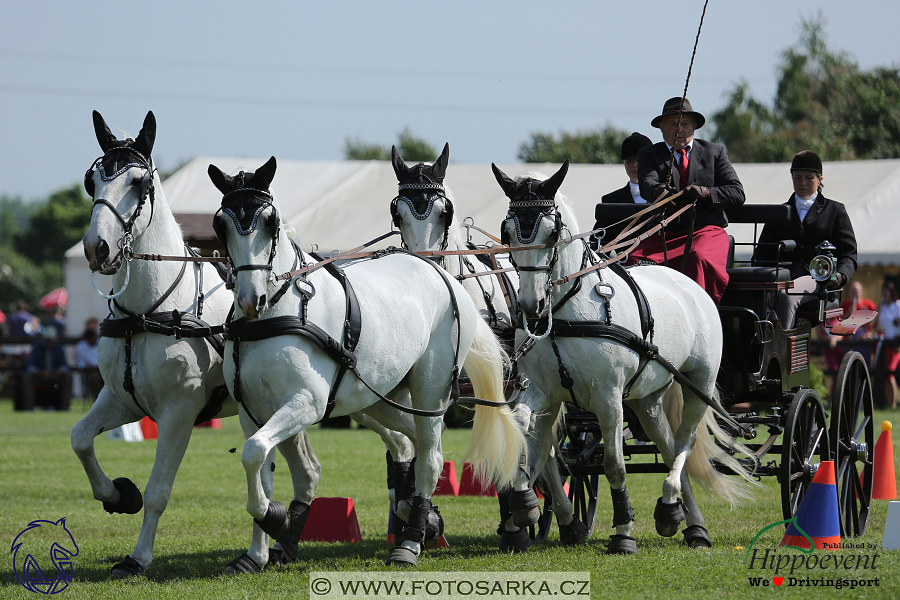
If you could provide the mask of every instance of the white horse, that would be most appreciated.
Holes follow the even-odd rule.
[[[656,443],[670,470],[654,515],[660,535],[674,536],[687,508],[686,543],[692,548],[712,546],[700,511],[693,497],[688,475],[735,505],[748,496],[753,480],[734,458],[716,446],[707,428],[727,447],[736,445],[716,424],[711,411],[692,385],[719,405],[715,384],[721,354],[722,332],[716,307],[701,287],[681,273],[661,266],[641,266],[629,270],[640,291],[632,292],[624,269],[605,268],[561,281],[599,260],[581,239],[553,247],[557,241],[579,232],[574,212],[567,199],[557,192],[568,169],[568,162],[551,178],[531,172],[512,180],[493,165],[495,176],[512,203],[502,226],[502,236],[514,248],[535,245],[546,247],[513,252],[520,279],[519,301],[527,344],[534,344],[518,362],[531,381],[520,406],[531,410],[536,422],[529,443],[530,479],[520,476],[514,494],[527,494],[549,453],[561,402],[573,401],[597,415],[604,442],[604,468],[611,490],[616,534],[611,537],[607,553],[636,553],[636,540],[631,536],[633,516],[626,489],[623,450],[623,401],[633,409],[648,436]],[[673,373],[652,357],[654,348],[684,377],[683,383],[673,382]],[[713,466],[713,457],[743,477],[736,478],[721,474]],[[652,320],[642,319],[638,297],[644,295]],[[570,391],[561,384],[560,368],[566,369],[573,383]],[[700,437],[696,429],[703,423]]]
[[[291,525],[291,516],[278,502],[270,502],[263,492],[258,472],[270,449],[322,419],[330,409],[333,416],[362,411],[415,440],[417,458],[413,506],[397,547],[388,555],[387,564],[416,564],[429,528],[434,525],[431,499],[443,466],[441,450],[442,412],[449,404],[460,369],[465,366],[477,395],[494,404],[503,404],[502,349],[460,285],[429,261],[401,251],[358,263],[339,271],[315,270],[307,277],[295,277],[280,285],[274,275],[291,272],[310,260],[283,235],[278,205],[268,189],[277,168],[274,157],[254,173],[240,173],[232,178],[210,164],[209,177],[224,195],[222,209],[213,222],[218,235],[225,239],[235,278],[235,310],[241,318],[229,326],[225,375],[233,396],[243,401],[251,419],[263,426],[245,443],[242,458],[248,477],[248,511],[270,534]],[[480,463],[485,474],[501,486],[512,483],[526,440],[507,407],[478,406],[469,456]],[[414,430],[391,401],[407,394],[411,397]]]
[[[449,161],[449,144],[445,144],[443,151],[433,164],[420,163],[411,167],[407,165],[395,147],[392,148],[392,164],[399,183],[399,196],[391,203],[391,213],[394,224],[399,228],[404,246],[415,252],[470,250],[454,207],[454,199],[451,190],[443,184]],[[495,255],[495,264],[488,265],[472,255],[438,256],[437,261],[446,271],[459,280],[471,297],[482,316],[500,338],[512,344],[515,337],[516,295],[520,279],[515,271],[501,274],[470,277],[463,276],[512,267],[508,258]],[[540,485],[549,492],[560,529],[560,538],[564,545],[582,544],[587,540],[588,527],[573,516],[572,506],[567,497],[554,460],[547,461]],[[508,508],[509,494],[501,489],[498,494],[501,516],[501,532],[500,549],[522,551],[531,544],[527,528],[515,526]]]
[[[195,422],[237,414],[237,406],[227,392],[222,371],[223,358],[213,346],[215,339],[202,331],[206,324],[223,324],[233,302],[216,270],[208,263],[131,261],[129,252],[187,257],[189,252],[168,205],[151,158],[157,123],[150,111],[136,140],[117,140],[98,112],[93,113],[95,134],[104,153],[87,172],[84,185],[94,201],[91,224],[82,242],[92,271],[112,276],[111,315],[101,326],[98,361],[105,384],[90,412],[72,428],[71,445],[84,467],[94,495],[108,512],[134,514],[144,508],[144,519],[136,547],[126,559],[112,567],[113,578],[143,573],[151,564],[158,522],[165,508]],[[139,420],[146,415],[157,422],[159,429],[156,457],[144,496],[127,477],[111,481],[99,466],[94,449],[94,438],[104,432]],[[321,468],[304,435],[285,453],[292,470],[295,498],[307,504],[312,501]],[[256,555],[266,554],[268,539],[260,531],[254,537]],[[271,469],[263,469],[266,491],[271,495],[272,483]],[[176,338],[174,326],[181,328],[181,335]]]

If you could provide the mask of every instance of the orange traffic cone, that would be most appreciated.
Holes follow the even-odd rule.
[[[362,538],[360,528],[352,498],[317,497],[312,502],[307,520],[300,539],[302,541],[323,541],[360,542]]]
[[[882,499],[891,500],[897,498],[897,489],[891,429],[893,425],[888,421],[883,421],[881,425],[882,432],[875,445],[873,460],[873,499]]]
[[[834,461],[823,461],[816,473],[781,541],[781,546],[791,546],[806,549],[812,547],[811,538],[816,549],[839,550],[841,543],[837,491],[835,475]]]
[[[145,440],[158,438],[158,427],[156,423],[146,416],[141,419],[140,424],[143,436]]]
[[[482,481],[475,478],[475,471],[471,463],[465,462],[463,466],[463,470],[458,495],[479,496],[491,496],[496,497],[497,495],[494,484],[491,481],[488,486],[484,486]]]
[[[442,473],[440,477],[436,488],[433,495],[440,495],[459,496],[459,485],[455,469],[455,464],[451,461],[444,461]]]

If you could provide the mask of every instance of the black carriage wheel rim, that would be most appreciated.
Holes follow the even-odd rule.
[[[804,470],[807,463],[813,463],[815,455],[819,455],[819,460],[825,460],[830,451],[824,409],[817,394],[810,390],[802,390],[798,405],[793,405],[788,413],[782,440],[782,462],[781,469],[785,476],[782,482],[782,511],[785,519],[791,518],[798,508],[809,482],[804,482]]]

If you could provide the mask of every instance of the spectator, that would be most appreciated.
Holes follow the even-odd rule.
[[[35,317],[26,310],[27,306],[25,300],[21,299],[17,301],[17,309],[8,318],[9,337],[29,337],[39,334],[39,329],[35,328]]]
[[[863,286],[859,281],[853,281],[850,288],[851,297],[842,301],[840,306],[843,311],[842,319],[846,319],[857,310],[878,311],[876,304],[872,300],[868,299],[863,296]],[[860,352],[866,362],[867,367],[871,367],[870,361],[871,355],[871,347],[864,345],[855,345],[851,344],[845,344],[849,350]],[[859,328],[856,332],[850,339],[855,340],[867,339],[872,337],[874,332],[873,322],[866,324],[864,328]]]
[[[7,318],[4,312],[0,309],[0,338],[7,336]]]
[[[26,365],[26,370],[23,380],[24,410],[31,410],[38,404],[48,410],[69,410],[71,387],[71,377],[62,344],[58,342],[58,332],[53,328],[47,328],[40,339],[33,344]]]
[[[883,334],[884,341],[898,340],[900,336],[900,303],[895,286],[890,282],[885,282],[882,287],[881,304],[875,323],[875,328]],[[900,362],[900,353],[897,346],[882,344],[886,372],[885,389],[886,406],[892,409],[896,409],[896,384],[894,374]]]
[[[669,224],[660,234],[643,240],[628,258],[630,264],[643,260],[668,265],[683,272],[705,289],[718,305],[728,283],[727,266],[729,240],[724,228],[729,224],[723,208],[727,206],[741,206],[745,201],[744,189],[729,160],[724,146],[703,140],[694,140],[694,132],[705,124],[704,115],[694,111],[686,98],[676,97],[665,102],[662,113],[651,121],[651,126],[660,128],[664,141],[642,149],[638,154],[638,176],[642,197],[652,203],[666,194],[682,192],[674,207],[663,209],[668,216],[676,209],[688,205],[695,205]]]
[[[601,199],[601,203],[626,203],[644,204],[648,202],[641,196],[638,175],[638,165],[637,154],[643,148],[652,145],[651,139],[635,131],[623,141],[621,148],[621,156],[626,174],[629,180],[624,187],[605,195]],[[600,245],[608,243],[615,239],[628,223],[627,222],[613,227],[607,227]],[[590,244],[595,251],[599,247],[596,238],[592,236]],[[604,223],[597,220],[593,229],[604,227]]]
[[[75,353],[76,367],[79,371],[82,383],[82,394],[89,394],[93,401],[97,398],[104,385],[102,377],[99,370],[97,357],[99,344],[97,325],[97,319],[92,318],[87,321],[82,338],[75,346]]]
[[[42,328],[53,327],[61,335],[65,332],[66,328],[63,310],[58,307],[51,309],[47,309],[45,312],[45,318],[42,324]]]
[[[809,275],[810,262],[819,252],[816,248],[826,240],[835,246],[836,272],[824,285],[828,290],[839,290],[852,278],[857,269],[857,244],[851,222],[843,204],[826,198],[821,191],[823,187],[822,162],[818,155],[805,149],[795,155],[790,169],[794,191],[786,203],[790,210],[791,218],[787,223],[768,223],[763,227],[753,259],[754,263],[763,262],[774,265],[777,249],[777,241],[792,240],[796,242],[795,250],[781,254],[778,260],[790,262],[789,269],[794,285],[790,292],[779,292],[776,311],[783,330],[794,329],[797,307],[804,302],[818,299],[818,282]]]

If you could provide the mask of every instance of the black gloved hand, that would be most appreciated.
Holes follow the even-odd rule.
[[[843,288],[847,281],[846,276],[842,273],[836,272],[832,278],[828,281],[826,285],[826,289],[831,290],[838,290]]]
[[[654,199],[659,199],[665,191],[667,195],[672,195],[677,192],[674,188],[665,184],[657,184],[653,189],[653,195]]]
[[[683,196],[687,201],[696,202],[703,207],[712,206],[712,196],[709,188],[704,186],[692,185],[687,186],[684,190]]]

